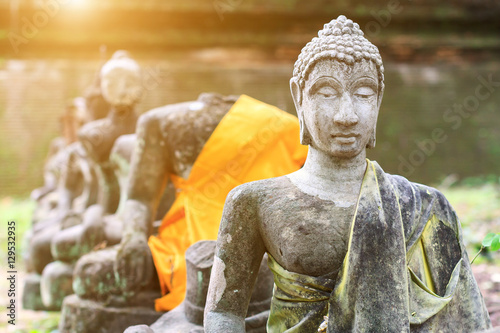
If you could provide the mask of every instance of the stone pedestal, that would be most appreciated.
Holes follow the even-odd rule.
[[[122,332],[128,327],[133,325],[144,324],[149,325],[156,321],[163,313],[155,311],[151,303],[151,307],[138,306],[128,307],[115,307],[107,306],[102,303],[80,299],[77,295],[72,295],[64,298],[63,309],[59,329],[60,333],[97,333]]]

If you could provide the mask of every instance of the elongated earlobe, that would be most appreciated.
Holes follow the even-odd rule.
[[[300,143],[303,145],[310,145],[312,142],[311,137],[303,118],[302,97],[303,99],[302,92],[298,83],[294,77],[290,81],[290,87],[292,96],[296,109],[299,121],[300,129]]]
[[[310,134],[306,125],[305,122],[302,117],[299,117],[300,133],[300,143],[303,145],[308,145],[312,144],[312,140]]]
[[[370,149],[375,148],[376,142],[376,126],[373,130],[372,134],[366,146],[367,149]]]

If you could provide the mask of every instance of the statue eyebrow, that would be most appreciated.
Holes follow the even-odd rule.
[[[318,89],[322,87],[327,83],[334,83],[333,85],[334,89],[342,86],[338,80],[334,77],[330,76],[322,76],[317,79],[312,83],[308,89],[309,93],[316,93]]]
[[[369,85],[375,88],[378,88],[378,80],[376,80],[372,77],[368,76],[362,76],[354,80],[350,85],[351,88],[359,86],[361,84],[366,83],[364,84],[369,83]]]

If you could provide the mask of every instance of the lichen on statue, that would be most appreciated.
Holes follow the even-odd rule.
[[[310,147],[304,168],[285,176],[249,183],[235,188],[227,197],[219,232],[205,315],[205,332],[244,332],[244,316],[260,260],[266,252],[269,256],[269,266],[274,274],[275,286],[267,332],[391,332],[478,331],[491,326],[484,302],[473,276],[463,242],[461,228],[455,213],[442,194],[432,188],[411,182],[402,177],[386,174],[377,163],[366,159],[366,149],[375,147],[376,124],[384,90],[383,64],[378,49],[365,38],[358,25],[342,15],[325,26],[313,40],[304,47],[295,65],[290,85],[301,128],[301,143]]]

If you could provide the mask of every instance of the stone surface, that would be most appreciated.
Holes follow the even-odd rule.
[[[132,326],[128,328],[123,332],[125,333],[154,333],[154,331],[146,325],[139,325],[135,326]]]
[[[145,332],[166,333],[190,333],[203,332],[203,318],[210,278],[211,270],[213,265],[215,246],[216,241],[201,241],[194,244],[186,251],[187,273],[187,284],[186,297],[183,303],[174,309],[164,314],[153,324],[149,327],[142,325],[128,328],[125,332],[134,333]],[[247,316],[245,319],[246,332],[259,333],[265,333],[273,285],[274,284],[273,277],[267,266],[267,256],[262,261],[259,271],[259,275],[249,304]]]
[[[52,143],[47,162],[44,169],[44,176],[45,182],[44,187],[33,191],[32,196],[38,202],[32,220],[33,226],[27,252],[29,268],[41,274],[46,265],[54,260],[50,248],[52,239],[62,228],[81,223],[81,213],[90,205],[96,203],[98,190],[97,177],[94,170],[89,164],[86,153],[80,142],[75,142],[78,130],[82,124],[102,118],[109,112],[109,104],[100,102],[102,97],[100,90],[93,87],[86,93],[86,109],[82,111],[81,101],[68,108],[64,116],[63,129],[65,137]]]
[[[163,314],[156,311],[150,307],[134,306],[136,307],[118,307],[106,306],[101,303],[88,300],[79,299],[75,294],[64,298],[63,310],[59,326],[60,333],[98,333],[123,332],[127,327],[139,324],[151,324]]]
[[[42,274],[40,285],[40,291],[43,304],[48,308],[60,309],[61,308],[64,297],[73,294],[72,281],[74,265],[58,261],[54,261],[46,266]]]
[[[38,270],[54,259],[72,264],[84,254],[89,252],[101,243],[116,244],[121,238],[121,221],[114,219],[105,219],[105,216],[115,212],[118,206],[120,195],[120,190],[115,168],[123,167],[123,163],[116,165],[110,162],[110,155],[116,139],[123,134],[134,133],[137,117],[135,113],[135,104],[139,101],[141,94],[141,86],[139,66],[124,53],[118,53],[101,68],[99,84],[103,95],[111,109],[106,118],[91,121],[83,125],[78,132],[78,140],[68,152],[61,184],[62,188],[59,205],[60,212],[57,218],[47,221],[47,226],[33,233],[31,250],[34,266]],[[71,274],[63,274],[56,277],[49,276],[43,280],[44,299],[60,304],[62,294],[58,292],[60,285],[71,286]],[[97,195],[84,184],[95,184],[96,179],[98,184]],[[88,207],[95,196],[96,204]],[[54,296],[48,296],[48,292],[55,292]],[[130,140],[125,142],[130,145]],[[80,208],[76,212],[75,207]],[[46,254],[48,247],[50,252]],[[66,276],[66,282],[62,281]]]
[[[58,308],[48,308],[43,304],[41,296],[40,287],[41,275],[34,273],[30,273],[24,281],[24,285],[23,289],[22,300],[23,308],[25,309],[41,311],[54,310]]]
[[[118,246],[112,246],[101,250],[89,253],[83,256],[77,261],[74,273],[73,289],[76,294],[83,299],[90,299],[108,304],[112,304],[117,307],[120,306],[133,306],[138,304],[154,308],[154,299],[161,296],[157,280],[157,276],[153,274],[148,282],[143,288],[133,295],[124,295],[115,277],[113,265],[116,260]]]

